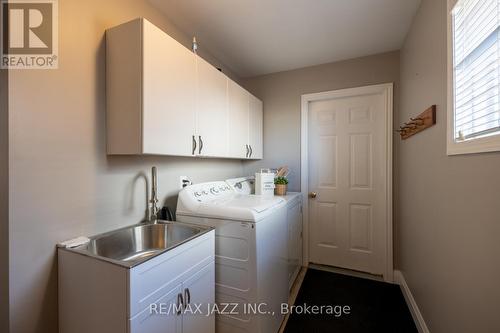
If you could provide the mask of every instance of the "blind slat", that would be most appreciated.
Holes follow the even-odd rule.
[[[489,108],[493,108],[498,111],[498,95],[495,95],[488,99],[471,107],[474,111],[473,113],[469,112],[462,112],[461,114],[457,114],[455,122],[457,124],[464,118],[468,116],[471,117],[477,118],[483,115],[485,110]]]
[[[460,100],[457,100],[455,105],[457,109],[459,109],[468,104],[472,102],[476,99],[482,98],[490,93],[498,93],[498,83],[496,77],[494,80],[488,81],[480,86],[475,90],[470,90],[469,92],[465,92]]]
[[[487,135],[498,134],[496,133],[500,132],[500,126],[496,127],[493,127],[487,130],[482,131],[474,133],[471,134],[464,137],[465,140]]]
[[[490,108],[489,112],[487,111],[485,113],[485,114],[474,119],[465,119],[465,117],[462,121],[462,123],[460,126],[461,129],[464,129],[468,127],[472,127],[478,124],[482,124],[490,118],[497,119],[499,118],[498,114],[498,110],[494,108]],[[489,110],[487,109],[483,109],[485,110]]]
[[[500,134],[500,0],[459,0],[452,12],[453,44],[454,94],[454,118],[455,136],[457,140],[465,140],[487,135]]]
[[[483,42],[482,41],[498,26],[497,13],[497,0],[484,0],[480,1],[477,1],[473,4],[474,10],[466,11],[457,15],[455,28],[456,36],[455,40],[456,46],[456,52],[455,56],[458,63]]]
[[[463,136],[467,136],[471,137],[476,133],[486,131],[492,128],[498,128],[500,125],[500,120],[496,119],[480,125],[475,126],[472,128],[466,129],[462,131]]]

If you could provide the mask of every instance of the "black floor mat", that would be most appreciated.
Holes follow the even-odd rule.
[[[366,333],[377,332],[388,333],[392,332],[396,333],[417,332],[414,322],[398,285],[381,282],[313,269],[309,269],[306,274],[295,303],[296,306],[306,304],[310,306],[314,305],[349,306],[349,314],[342,313],[339,317],[335,315],[335,311],[330,308],[333,314],[304,314],[292,313],[285,328],[285,333],[306,332],[310,333],[335,332],[343,333],[360,332]],[[341,310],[337,307],[337,314]],[[324,307],[323,312],[328,309]]]

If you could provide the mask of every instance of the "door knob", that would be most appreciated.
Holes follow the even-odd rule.
[[[310,192],[309,195],[309,197],[314,199],[315,198],[317,197],[317,193],[315,192]]]

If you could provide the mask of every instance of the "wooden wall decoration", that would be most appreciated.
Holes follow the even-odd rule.
[[[436,105],[433,105],[413,119],[411,117],[409,122],[405,122],[403,126],[400,126],[400,129],[396,131],[399,132],[402,140],[404,140],[436,124]]]

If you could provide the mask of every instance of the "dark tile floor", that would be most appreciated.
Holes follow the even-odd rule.
[[[294,305],[331,305],[350,306],[349,314],[344,313],[336,316],[335,311],[339,314],[339,308],[330,308],[331,314],[304,314],[292,313],[285,328],[285,333],[306,332],[310,333],[335,332],[343,333],[358,332],[368,333],[375,332],[388,333],[392,332],[396,333],[417,332],[414,322],[398,285],[365,279],[313,269],[308,269]],[[328,310],[325,306],[322,310]]]

